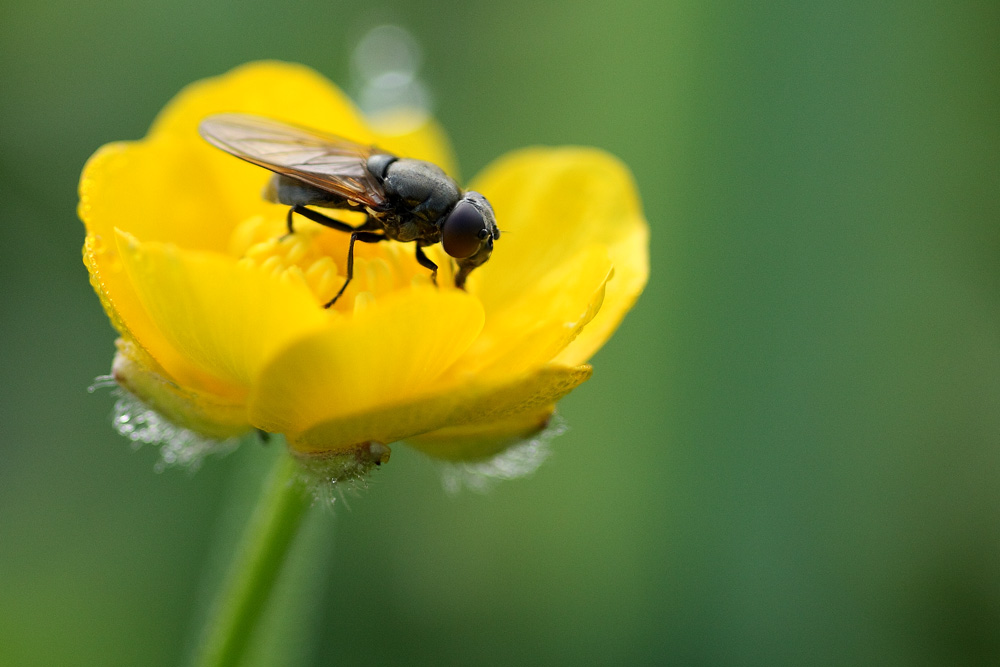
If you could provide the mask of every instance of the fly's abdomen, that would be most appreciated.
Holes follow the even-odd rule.
[[[296,179],[280,174],[274,173],[267,183],[263,194],[265,199],[272,202],[290,206],[316,206],[330,208],[347,208],[347,200],[339,195],[307,184]]]

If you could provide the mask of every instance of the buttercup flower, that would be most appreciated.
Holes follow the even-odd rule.
[[[472,272],[464,291],[453,287],[450,259],[435,245],[426,254],[441,267],[436,287],[414,258],[412,243],[357,244],[353,282],[331,310],[322,307],[343,284],[349,235],[297,218],[295,235],[283,238],[287,207],[267,202],[260,196],[271,174],[206,144],[196,129],[203,118],[222,111],[251,113],[377,145],[398,155],[429,160],[454,175],[453,160],[442,133],[433,123],[368,123],[337,88],[306,67],[261,61],[187,87],[159,114],[145,140],[104,145],[88,162],[81,178],[79,211],[87,231],[83,255],[94,288],[120,337],[112,373],[119,384],[170,421],[209,438],[222,439],[255,430],[284,434],[290,448],[299,455],[341,455],[363,467],[386,459],[389,443],[403,440],[434,457],[451,460],[483,459],[540,430],[552,414],[555,402],[591,375],[587,361],[609,337],[642,290],[648,273],[648,232],[632,179],[624,165],[601,151],[584,148],[531,148],[505,155],[467,185],[488,197],[502,232],[489,262]],[[323,209],[324,213],[356,223],[358,214]]]

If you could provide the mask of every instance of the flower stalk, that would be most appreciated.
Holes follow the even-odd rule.
[[[276,460],[253,512],[217,598],[209,614],[198,650],[192,663],[193,667],[232,667],[240,664],[270,597],[283,564],[311,504],[311,499],[298,478],[300,465],[284,450]]]

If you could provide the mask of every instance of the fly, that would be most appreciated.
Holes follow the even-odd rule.
[[[492,207],[483,195],[474,191],[462,191],[454,180],[432,163],[415,159],[401,158],[373,146],[364,146],[344,138],[254,115],[230,113],[210,116],[200,123],[199,132],[211,144],[232,155],[274,172],[264,195],[270,201],[290,206],[286,221],[289,235],[294,233],[293,217],[295,213],[319,224],[350,234],[346,280],[338,292],[324,307],[329,308],[337,301],[353,278],[354,242],[375,243],[390,240],[415,243],[415,256],[420,265],[430,270],[435,285],[438,266],[423,252],[424,247],[440,242],[446,253],[456,260],[455,286],[463,289],[469,273],[487,261],[500,234]],[[352,226],[313,210],[308,206],[364,212],[368,217],[359,226]]]

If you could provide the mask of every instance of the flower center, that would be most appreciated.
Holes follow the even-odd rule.
[[[326,304],[336,295],[347,278],[347,270],[350,234],[327,228],[298,216],[294,217],[295,234],[288,236],[284,214],[279,218],[257,215],[246,220],[235,229],[230,239],[230,251],[244,261],[271,271],[277,277],[285,276],[305,282],[320,305]],[[353,279],[332,308],[343,313],[350,313],[391,292],[412,286],[431,284],[431,272],[418,264],[415,258],[415,244],[386,241],[372,244],[357,241],[354,248]],[[438,245],[424,248],[426,255],[439,266],[437,283],[439,287],[454,289],[452,262]],[[356,226],[363,221],[363,216],[351,212],[323,211]]]

